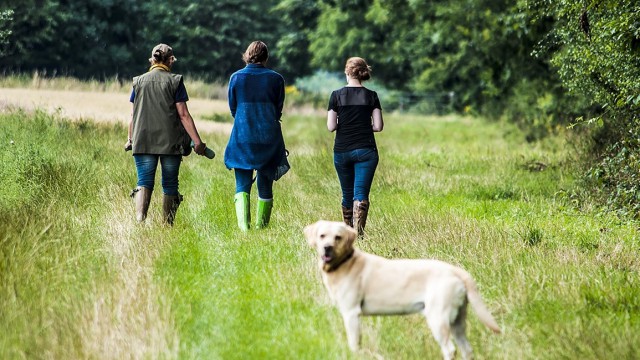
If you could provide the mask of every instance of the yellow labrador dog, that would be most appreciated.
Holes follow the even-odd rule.
[[[343,318],[350,348],[354,351],[359,350],[360,336],[360,315],[395,315],[416,313],[421,312],[425,317],[433,335],[440,345],[444,359],[453,359],[455,352],[452,336],[461,351],[463,359],[472,359],[472,350],[465,334],[467,302],[471,304],[481,321],[494,332],[500,333],[500,328],[485,305],[470,274],[460,268],[438,260],[413,260],[407,259],[391,260],[363,252],[352,246],[357,235],[354,229],[341,222],[333,222],[321,220],[304,228],[304,234],[310,246],[317,250],[324,283],[332,300],[337,306]]]

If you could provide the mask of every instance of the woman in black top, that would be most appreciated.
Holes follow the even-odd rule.
[[[327,127],[330,132],[336,131],[334,150],[334,163],[341,186],[342,192],[342,210],[344,222],[357,230],[359,236],[363,235],[369,207],[369,194],[374,175],[378,162],[378,154],[374,136],[374,132],[379,132],[383,130],[383,120],[380,102],[376,92],[368,89],[361,85],[363,81],[370,79],[371,68],[363,58],[353,57],[346,60],[345,73],[348,84],[344,87],[332,92],[328,106]]]

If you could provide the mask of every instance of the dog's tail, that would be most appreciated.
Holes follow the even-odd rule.
[[[460,268],[454,267],[455,274],[464,282],[467,293],[467,298],[476,313],[482,322],[493,331],[496,333],[501,333],[501,330],[490,312],[487,308],[478,291],[476,283],[468,272]]]

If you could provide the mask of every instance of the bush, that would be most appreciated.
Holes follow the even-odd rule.
[[[640,206],[638,175],[640,168],[638,161],[640,123],[640,62],[636,60],[640,54],[640,14],[637,10],[637,2],[632,0],[613,0],[578,2],[564,0],[551,4],[546,11],[557,20],[551,38],[564,45],[553,54],[552,60],[564,85],[570,93],[588,100],[592,106],[601,108],[603,112],[597,116],[583,118],[581,122],[594,130],[593,146],[585,155],[588,164],[586,174],[588,182],[611,208],[623,212],[630,212],[637,217]]]
[[[592,147],[594,157],[596,161],[593,165],[587,166],[586,175],[587,183],[596,193],[604,204],[611,210],[625,217],[640,218],[640,122],[637,117],[628,122],[626,118],[616,121],[611,119],[602,125],[595,135]]]

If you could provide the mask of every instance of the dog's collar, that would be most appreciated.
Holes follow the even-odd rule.
[[[338,263],[334,264],[325,263],[323,267],[324,270],[329,273],[334,271],[336,270],[343,264],[353,257],[355,250],[352,249],[346,256],[341,259]]]

